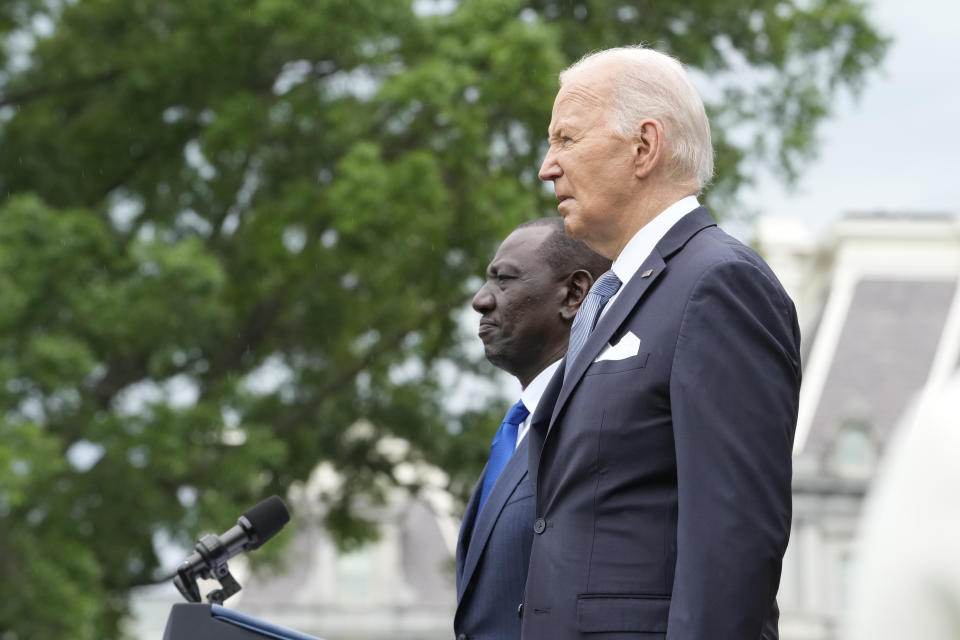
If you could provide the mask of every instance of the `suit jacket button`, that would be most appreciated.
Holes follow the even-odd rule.
[[[517,613],[518,617],[522,618],[523,616],[523,610],[524,606],[522,601],[518,606],[517,611]]]
[[[546,524],[544,518],[537,518],[534,524],[534,532],[537,534],[542,534],[546,528]]]

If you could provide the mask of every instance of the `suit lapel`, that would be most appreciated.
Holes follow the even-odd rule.
[[[672,227],[656,246],[631,279],[625,285],[620,295],[599,321],[573,363],[568,376],[564,380],[552,412],[550,425],[553,425],[569,397],[586,370],[633,310],[640,302],[652,284],[660,278],[667,268],[666,260],[679,250],[700,230],[716,224],[705,207],[699,207],[685,216]],[[642,276],[649,271],[650,275]]]
[[[463,560],[461,578],[458,583],[458,604],[462,598],[466,587],[470,582],[493,528],[509,498],[527,473],[529,433],[513,453],[490,492],[480,512],[476,514],[476,504],[483,476],[475,489],[468,505],[467,513],[473,510],[474,516],[469,523],[465,514],[464,523],[461,528],[461,541],[466,540],[466,545],[458,544],[458,567],[460,563],[460,547],[464,546],[465,555]],[[472,535],[467,527],[472,525]]]
[[[529,472],[529,477],[535,492],[538,470],[540,453],[550,425],[554,407],[562,387],[565,364],[565,358],[549,382],[543,393],[531,420],[530,428],[526,439],[530,441],[528,458]]]
[[[556,419],[571,393],[587,369],[641,299],[650,286],[659,279],[665,268],[665,264],[657,251],[653,251],[638,270],[637,275],[630,279],[619,296],[599,321],[571,366],[568,376],[564,380],[551,417],[551,426]],[[652,270],[651,276],[643,278],[638,275],[648,270]]]
[[[456,567],[457,585],[464,583],[462,579],[467,552],[473,531],[481,489],[486,470],[485,466],[473,490],[466,506],[459,533],[456,551]]]

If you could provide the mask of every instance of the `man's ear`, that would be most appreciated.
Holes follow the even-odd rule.
[[[593,279],[590,273],[585,270],[577,270],[568,276],[566,284],[566,294],[561,306],[560,312],[563,319],[567,321],[572,322],[581,304],[584,300],[593,284]]]
[[[662,157],[666,153],[665,146],[664,130],[662,125],[658,120],[646,119],[640,123],[634,141],[635,159],[635,176],[639,178],[646,178],[661,163]]]

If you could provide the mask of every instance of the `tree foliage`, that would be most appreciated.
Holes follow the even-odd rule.
[[[492,371],[464,352],[457,320],[498,240],[518,222],[553,211],[552,195],[535,179],[559,70],[589,50],[626,43],[649,42],[701,70],[710,86],[719,175],[708,197],[723,214],[754,162],[770,160],[792,176],[812,151],[816,126],[839,91],[857,89],[882,56],[886,42],[869,23],[858,0],[649,1],[473,0],[456,3],[385,0],[3,0],[0,4],[0,369],[0,633],[5,638],[115,638],[130,587],[158,580],[157,536],[190,546],[198,532],[219,530],[248,505],[305,479],[322,460],[334,465],[344,484],[329,496],[329,523],[346,544],[372,534],[351,508],[358,496],[374,496],[397,480],[396,463],[377,443],[389,435],[410,442],[408,457],[448,469],[451,489],[463,496],[482,463],[498,406],[463,409],[443,400],[451,369]]]

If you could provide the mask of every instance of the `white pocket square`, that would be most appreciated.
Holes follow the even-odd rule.
[[[638,355],[641,340],[631,332],[628,331],[616,344],[607,346],[596,359],[595,362],[607,360],[620,360]]]

